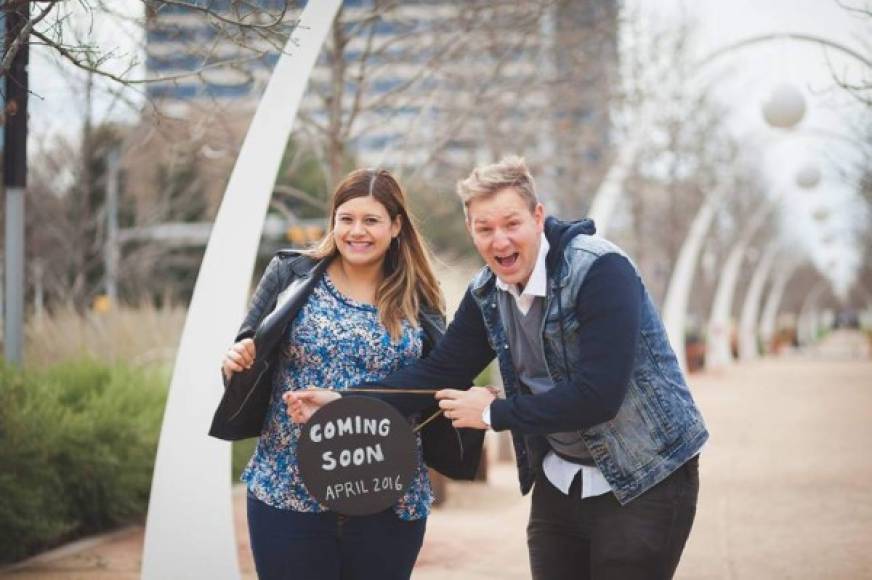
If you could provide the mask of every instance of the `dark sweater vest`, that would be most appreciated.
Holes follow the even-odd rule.
[[[513,363],[519,380],[524,390],[534,395],[546,392],[555,387],[548,373],[542,342],[542,333],[544,298],[536,297],[526,316],[518,309],[516,301],[512,295],[504,291],[499,291],[499,310],[506,331]],[[548,442],[557,455],[569,461],[580,464],[593,465],[593,459],[579,431],[553,433],[546,436]]]

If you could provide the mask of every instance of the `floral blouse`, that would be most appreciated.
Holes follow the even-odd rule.
[[[325,274],[289,327],[288,339],[278,354],[279,365],[274,373],[272,398],[263,429],[255,451],[241,477],[255,497],[272,507],[303,512],[323,512],[328,510],[311,496],[301,478],[296,450],[302,428],[290,420],[281,397],[285,391],[305,389],[309,386],[329,386],[339,389],[379,380],[396,370],[411,363],[420,356],[422,348],[422,331],[404,322],[399,340],[395,343],[379,320],[376,307],[353,300],[341,294]],[[402,520],[415,520],[428,516],[433,499],[429,477],[423,462],[420,435],[417,435],[418,467],[407,490],[394,507],[395,512]]]

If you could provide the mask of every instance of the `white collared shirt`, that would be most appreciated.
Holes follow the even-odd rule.
[[[580,465],[565,460],[550,451],[543,460],[542,469],[549,481],[557,488],[567,495],[576,474],[581,470],[581,499],[596,496],[612,491],[599,468],[593,466]],[[550,246],[543,232],[540,238],[540,244],[536,264],[523,290],[519,293],[516,285],[506,283],[497,276],[496,285],[498,289],[509,293],[515,300],[519,311],[526,316],[537,297],[545,298],[547,291],[547,282],[546,259]],[[487,407],[482,414],[483,421],[490,426],[490,407]]]

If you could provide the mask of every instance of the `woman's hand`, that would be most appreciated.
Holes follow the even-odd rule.
[[[246,338],[236,343],[227,350],[222,363],[222,369],[225,377],[228,381],[233,373],[245,370],[251,367],[255,360],[255,344],[252,338]]]
[[[302,424],[306,423],[317,410],[328,403],[336,400],[340,398],[340,394],[334,391],[324,389],[310,388],[307,390],[293,391],[289,391],[283,394],[283,399],[286,403],[288,416],[296,423]]]

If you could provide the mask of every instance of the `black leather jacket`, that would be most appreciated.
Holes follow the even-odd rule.
[[[276,349],[286,334],[288,324],[292,322],[328,266],[329,260],[316,261],[295,251],[280,251],[270,262],[251,300],[248,312],[235,339],[253,338],[257,355],[254,365],[249,369],[232,375],[231,379],[225,382],[225,392],[215,412],[209,434],[220,439],[237,440],[260,436],[272,392],[272,373],[276,360]],[[441,416],[426,425],[421,431],[424,459],[428,466],[451,478],[460,479],[474,479],[479,463],[484,435],[481,430],[453,429],[450,421]],[[424,357],[428,354],[444,333],[445,321],[441,313],[422,309],[418,319],[424,332]],[[438,409],[435,400],[432,406],[424,411],[423,416],[428,417]]]

